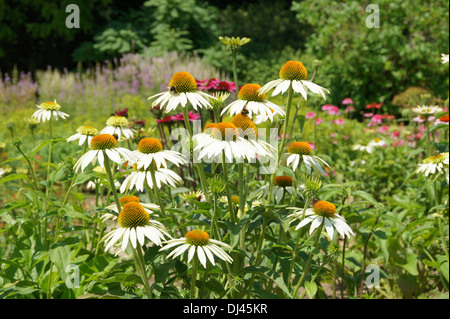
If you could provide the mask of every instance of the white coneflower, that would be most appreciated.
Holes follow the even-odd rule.
[[[239,136],[239,132],[234,124],[226,122],[221,122],[216,124],[211,123],[206,126],[204,132],[194,135],[193,138],[197,145],[194,149],[194,152],[199,151],[198,155],[198,159],[201,159],[205,157],[210,158],[222,158],[222,152],[225,156],[225,157],[229,163],[233,162],[233,159],[246,159],[253,162],[256,159],[257,149],[247,140]]]
[[[146,211],[142,205],[136,202],[129,202],[123,206],[119,214],[118,219],[119,227],[111,231],[102,238],[105,242],[105,251],[114,246],[119,239],[122,238],[121,250],[125,251],[129,243],[131,243],[132,247],[136,248],[138,243],[142,246],[145,244],[145,236],[156,245],[161,246],[162,242],[166,240],[166,237],[171,238],[161,223],[150,218],[150,214]]]
[[[247,114],[251,119],[255,116],[258,118],[258,122],[264,122],[268,120],[273,121],[274,116],[278,114],[284,116],[285,114],[284,110],[277,105],[265,99],[265,94],[257,93],[261,86],[257,84],[246,84],[239,90],[238,99],[227,106],[222,110],[221,115],[227,112],[232,116],[242,113]]]
[[[192,75],[187,72],[179,72],[174,74],[169,83],[168,91],[156,94],[148,98],[150,100],[156,98],[156,100],[152,102],[152,107],[158,106],[163,107],[165,106],[165,112],[167,113],[175,109],[180,105],[185,108],[188,101],[189,101],[194,109],[205,107],[211,109],[211,105],[208,99],[215,99],[215,97],[198,90],[197,87],[197,83]]]
[[[206,268],[207,260],[211,261],[211,264],[215,265],[214,255],[226,262],[232,263],[233,260],[220,246],[230,249],[232,248],[224,243],[210,238],[207,232],[200,230],[192,230],[185,234],[184,238],[169,240],[163,244],[167,244],[159,250],[162,251],[176,247],[167,257],[175,258],[188,250],[188,262],[190,262],[195,255],[203,266]]]
[[[133,153],[137,160],[138,168],[142,168],[147,169],[152,163],[156,163],[156,167],[158,168],[162,167],[167,168],[167,160],[177,166],[187,163],[184,159],[182,154],[176,151],[170,150],[163,150],[162,144],[158,139],[154,138],[144,138],[137,144],[137,150],[133,151]]]
[[[368,145],[357,144],[353,145],[352,150],[355,150],[369,153],[369,154],[373,152],[374,147],[372,145]]]
[[[77,133],[71,136],[66,139],[67,142],[78,140],[79,142],[78,141],[79,146],[83,145],[86,140],[89,146],[93,137],[99,133],[98,130],[91,126],[82,126],[77,129]]]
[[[297,61],[289,61],[284,64],[279,73],[279,79],[271,81],[264,85],[259,91],[262,94],[266,93],[275,87],[275,89],[272,94],[272,97],[280,93],[284,93],[292,86],[293,91],[299,93],[307,100],[307,91],[309,90],[316,94],[320,94],[325,100],[326,98],[325,93],[330,93],[328,89],[322,87],[310,81],[307,81],[307,70],[301,62]]]
[[[317,227],[318,227],[324,222],[326,231],[331,240],[333,239],[334,231],[334,227],[338,232],[343,239],[345,236],[349,237],[354,234],[352,230],[347,223],[344,218],[336,213],[336,209],[335,205],[327,201],[318,201],[313,207],[305,210],[297,208],[293,208],[297,210],[294,214],[287,216],[295,219],[304,216],[305,218],[297,225],[296,230],[307,225],[307,224],[311,223],[309,234],[312,234]]]
[[[258,138],[258,131],[256,126],[249,116],[245,114],[239,113],[232,118],[231,123],[237,127],[240,137],[242,137],[252,144],[252,145],[256,150],[256,154],[261,157],[271,156],[271,152],[277,150],[273,146],[265,142]]]
[[[101,130],[99,134],[104,134],[117,135],[119,140],[120,140],[123,135],[125,139],[129,139],[133,138],[135,134],[135,130],[129,128],[129,122],[127,118],[123,116],[118,116],[112,115],[114,116],[110,116],[106,122],[106,127]]]
[[[131,202],[135,202],[138,203],[151,215],[153,214],[155,210],[159,210],[160,208],[159,206],[151,203],[144,203],[140,201],[139,197],[138,197],[134,195],[124,195],[126,196],[122,196],[119,200],[120,204],[122,207],[126,204]],[[111,219],[113,220],[117,219],[119,212],[118,208],[116,203],[114,203],[104,208],[113,211],[117,214],[116,215],[112,213],[106,213],[100,218],[104,221]]]
[[[36,106],[40,109],[32,115],[32,118],[36,118],[39,122],[45,122],[49,120],[53,117],[56,121],[59,118],[65,119],[65,118],[69,117],[69,114],[60,111],[58,110],[62,107],[57,103],[55,99],[54,102],[45,102],[38,105]]]
[[[443,111],[444,110],[440,107],[436,105],[435,106],[421,105],[423,106],[418,105],[416,106],[411,108],[411,111],[417,114],[424,116],[430,116]]]
[[[301,158],[309,173],[311,173],[311,168],[325,175],[325,172],[319,163],[322,163],[328,167],[330,167],[326,162],[319,157],[314,155],[310,155],[312,152],[312,148],[308,143],[304,142],[294,142],[289,145],[288,151],[291,155],[287,159],[287,164],[288,166],[292,164],[294,172],[299,165]]]
[[[77,171],[81,168],[82,172],[90,163],[95,164],[96,160],[98,160],[100,166],[105,168],[104,163],[105,155],[114,162],[118,164],[122,164],[123,163],[122,159],[126,160],[124,161],[134,162],[135,160],[132,152],[127,149],[123,148],[117,146],[118,142],[116,138],[109,134],[101,134],[93,137],[90,144],[90,150],[83,155],[77,162],[74,167],[75,171]]]
[[[440,175],[445,174],[447,183],[449,183],[449,152],[444,152],[446,153],[441,153],[437,155],[429,157],[423,160],[422,164],[418,164],[419,167],[416,170],[417,173],[423,174],[423,176],[427,177],[430,175],[435,175],[436,180]]]
[[[387,145],[385,141],[377,137],[378,138],[375,138],[368,143],[368,146],[371,147],[383,147]]]
[[[165,184],[170,186],[175,187],[183,182],[182,178],[172,170],[165,168],[158,168],[154,165],[154,169],[156,185],[154,185],[150,169],[138,168],[138,164],[135,163],[133,166],[133,170],[126,178],[123,182],[121,186],[119,191],[122,193],[135,189],[141,192],[143,192],[147,184],[148,184],[150,188],[155,188],[153,187],[161,188],[161,186]]]
[[[442,52],[441,57],[441,63],[444,64],[449,63],[449,54],[443,54]]]

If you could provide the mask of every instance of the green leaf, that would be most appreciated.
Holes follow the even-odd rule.
[[[66,137],[62,137],[64,138],[56,138],[47,140],[42,143],[34,148],[29,155],[27,156],[31,158],[35,153],[48,144],[53,143],[58,143],[58,142],[66,140]]]
[[[309,297],[309,299],[313,299],[317,291],[317,285],[314,281],[312,282],[306,281],[304,284],[306,291]]]
[[[354,191],[353,194],[354,196],[359,197],[366,200],[367,201],[373,205],[377,207],[382,206],[382,203],[380,203],[376,200],[373,197],[373,196],[364,191],[358,190],[356,191]]]
[[[142,284],[142,280],[141,277],[135,274],[119,273],[117,274],[116,274],[112,277],[106,279],[101,282],[106,283],[112,283],[116,282],[127,283],[135,283]]]
[[[418,276],[419,274],[417,266],[417,256],[413,253],[408,252],[406,256],[406,263],[404,264],[396,264],[401,267],[407,271],[412,275],[414,276]]]
[[[443,262],[442,264],[441,262],[439,269],[447,281],[448,283],[449,279],[449,263],[447,262]]]
[[[29,180],[28,176],[25,174],[11,174],[7,176],[0,179],[0,184],[3,183],[14,180],[23,179]]]
[[[68,266],[70,265],[71,261],[70,247],[67,245],[59,245],[49,250],[49,257],[51,261],[56,267],[60,276],[61,276],[62,280],[65,280],[69,274],[69,271]]]
[[[210,278],[205,284],[206,287],[210,290],[216,293],[220,296],[222,296],[225,292],[222,282],[221,284],[217,279],[213,278]]]
[[[270,279],[275,283],[276,283],[281,290],[286,293],[290,299],[291,295],[282,277],[276,272],[268,268],[261,266],[250,266],[245,268],[244,267],[244,272],[249,273],[256,273],[264,276]]]

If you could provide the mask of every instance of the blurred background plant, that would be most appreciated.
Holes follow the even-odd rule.
[[[141,69],[133,87],[132,70],[124,71],[122,57],[131,53],[151,59],[173,52],[189,57],[195,56],[222,72],[231,73],[231,56],[217,40],[219,36],[240,36],[252,38],[252,43],[243,47],[238,57],[239,77],[245,83],[264,83],[276,77],[281,66],[288,59],[302,60],[312,74],[311,62],[317,58],[324,62],[316,82],[332,91],[330,103],[337,104],[348,95],[353,97],[357,110],[374,101],[382,102],[385,112],[401,114],[398,108],[404,94],[408,95],[415,90],[430,92],[437,99],[445,100],[448,96],[448,68],[436,63],[442,53],[448,53],[448,13],[449,5],[447,1],[379,1],[380,28],[367,28],[366,21],[371,12],[365,10],[368,4],[357,1],[334,1],[321,3],[310,0],[298,1],[284,0],[276,1],[264,0],[243,2],[238,1],[156,0],[132,0],[125,3],[111,0],[79,1],[81,27],[77,30],[61,27],[67,16],[65,9],[69,1],[54,3],[46,0],[26,1],[25,5],[15,5],[17,0],[2,4],[0,8],[0,66],[3,86],[14,77],[12,72],[23,71],[18,78],[30,87],[23,89],[22,95],[28,95],[35,85],[30,80],[38,81],[39,86],[47,86],[40,70],[59,70],[64,78],[84,78],[83,73],[97,76],[100,69],[103,73],[105,62],[117,81],[131,81],[130,85],[135,91],[138,82],[148,77],[142,84],[150,89],[158,85],[155,73],[145,74],[153,69]],[[447,80],[443,81],[436,74],[447,75]],[[120,72],[125,72],[125,78],[120,78]],[[35,97],[42,95],[40,87]],[[0,92],[1,99],[6,93]]]

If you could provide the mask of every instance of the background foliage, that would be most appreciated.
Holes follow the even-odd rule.
[[[119,60],[125,53],[139,53],[147,57],[161,56],[166,52],[198,53],[208,63],[231,74],[231,56],[217,39],[221,36],[246,36],[253,40],[241,50],[239,77],[243,82],[264,83],[277,77],[280,66],[288,59],[300,59],[311,71],[311,60],[323,59],[323,67],[316,81],[332,91],[331,103],[337,104],[350,95],[359,109],[372,102],[384,102],[388,111],[393,112],[391,104],[394,97],[412,87],[428,90],[438,97],[447,98],[448,80],[444,82],[434,75],[449,71],[437,62],[441,53],[449,52],[448,37],[449,1],[377,1],[380,12],[380,28],[367,28],[366,19],[372,12],[365,10],[369,2],[351,1],[333,1],[319,2],[310,0],[298,1],[285,0],[275,1],[264,0],[243,2],[238,1],[158,0],[134,0],[126,1],[100,0],[54,1],[42,0],[34,1],[0,0],[0,72],[10,74],[14,68],[29,72],[34,79],[36,70],[45,69],[49,65],[60,70],[73,70],[92,67],[98,62]],[[80,29],[65,28],[66,6],[70,3],[77,3],[80,9]]]

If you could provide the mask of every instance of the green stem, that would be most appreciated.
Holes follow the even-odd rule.
[[[155,189],[155,193],[157,198],[158,204],[160,207],[161,212],[164,219],[166,218],[165,209],[164,203],[162,201],[158,189]],[[151,176],[152,178],[154,188],[155,187],[157,187],[155,174],[155,170],[152,164],[148,167],[150,167]]]
[[[138,262],[136,266],[140,269],[141,276],[143,281],[146,292],[149,299],[152,299],[152,293],[150,288],[149,281],[146,270],[144,257],[142,253],[142,249],[139,243],[137,243],[137,246],[135,250],[133,248],[133,252],[136,251],[137,257]],[[139,263],[139,268],[138,266]]]
[[[46,195],[48,196],[49,188],[49,183],[50,167],[52,156],[53,142],[51,142],[49,146],[48,160],[47,173],[47,181],[46,185],[47,185],[46,191]],[[49,124],[49,131],[51,141],[53,139],[52,126],[52,117],[50,117]]]
[[[327,258],[322,264],[319,268],[314,275],[311,280],[311,282],[314,282],[316,279],[318,275],[322,270],[329,260],[329,258]],[[306,289],[301,296],[300,299],[304,299],[303,298],[307,292]],[[334,299],[336,299],[335,297]]]
[[[193,133],[189,120],[188,109],[187,107],[183,107],[183,117],[186,129],[188,131],[189,135],[190,143],[189,154],[191,154],[191,150],[193,149],[193,144],[192,139]],[[207,201],[209,201],[209,197],[206,185],[206,180],[204,172],[202,166],[198,163],[194,163],[199,175],[202,189],[204,194]]]
[[[228,168],[227,164],[225,160],[225,155],[223,150],[222,155],[222,163],[224,176],[225,182],[225,188],[227,199],[228,207],[230,215],[230,218],[233,224],[237,223],[236,222],[235,213],[234,215],[233,207],[231,199],[231,195],[230,190],[228,184]]]
[[[102,150],[104,157],[104,162],[105,168],[108,178],[110,186],[110,190],[111,189],[119,212],[121,211],[121,207],[119,197],[117,193],[117,191],[114,185],[114,180],[111,168],[111,166],[109,158],[104,150]]]
[[[236,50],[232,50],[233,69],[233,74],[236,90],[236,94],[240,93],[239,92],[238,78],[237,73],[237,65],[236,54]]]
[[[427,136],[427,139],[426,154],[428,158],[430,155],[430,149],[431,143],[430,139],[429,126],[428,116],[426,116],[425,119],[426,132]]]
[[[300,287],[304,280],[306,275],[308,272],[312,261],[313,255],[311,252],[310,254],[306,264],[301,277],[300,277],[299,281],[294,289],[293,298],[294,300],[296,296]],[[314,244],[314,248],[317,248],[319,243],[320,238],[324,224],[324,220],[321,225],[316,229],[316,238]]]
[[[292,255],[292,259],[291,261],[287,279],[288,283],[288,288],[290,287],[291,283],[291,278],[293,271],[294,266],[298,253],[299,246],[300,244],[301,232],[299,229],[297,236],[297,240]],[[310,203],[311,199],[312,198],[308,197],[307,198],[304,205],[301,221],[304,218],[306,210]],[[307,243],[312,236],[310,236],[308,240],[304,243],[303,242],[303,246]]]
[[[261,232],[261,236],[260,236],[257,248],[257,256],[254,265],[258,266],[262,258],[262,248],[264,240],[266,229],[268,223],[268,219],[264,218]],[[252,274],[252,276],[247,287],[247,298],[250,298],[252,288],[255,277],[255,274]]]
[[[342,282],[340,287],[341,295],[341,299],[345,298],[344,297],[344,291],[345,273],[345,254],[347,237],[345,236],[343,241],[342,256]]]
[[[283,126],[283,133],[281,143],[279,148],[278,157],[278,161],[280,161],[281,154],[284,147],[286,136],[287,129],[289,124],[290,112],[292,103],[293,93],[292,84],[290,84],[288,91],[288,98],[286,110],[286,117]]]
[[[191,286],[190,295],[190,299],[194,299],[195,297],[195,288],[197,276],[198,260],[197,256],[194,253],[193,262],[192,271]]]
[[[439,216],[438,219],[439,231],[441,238],[442,243],[442,247],[444,251],[447,260],[447,264],[449,261],[449,254],[447,249],[447,245],[446,244],[444,231],[442,221],[442,217]]]

